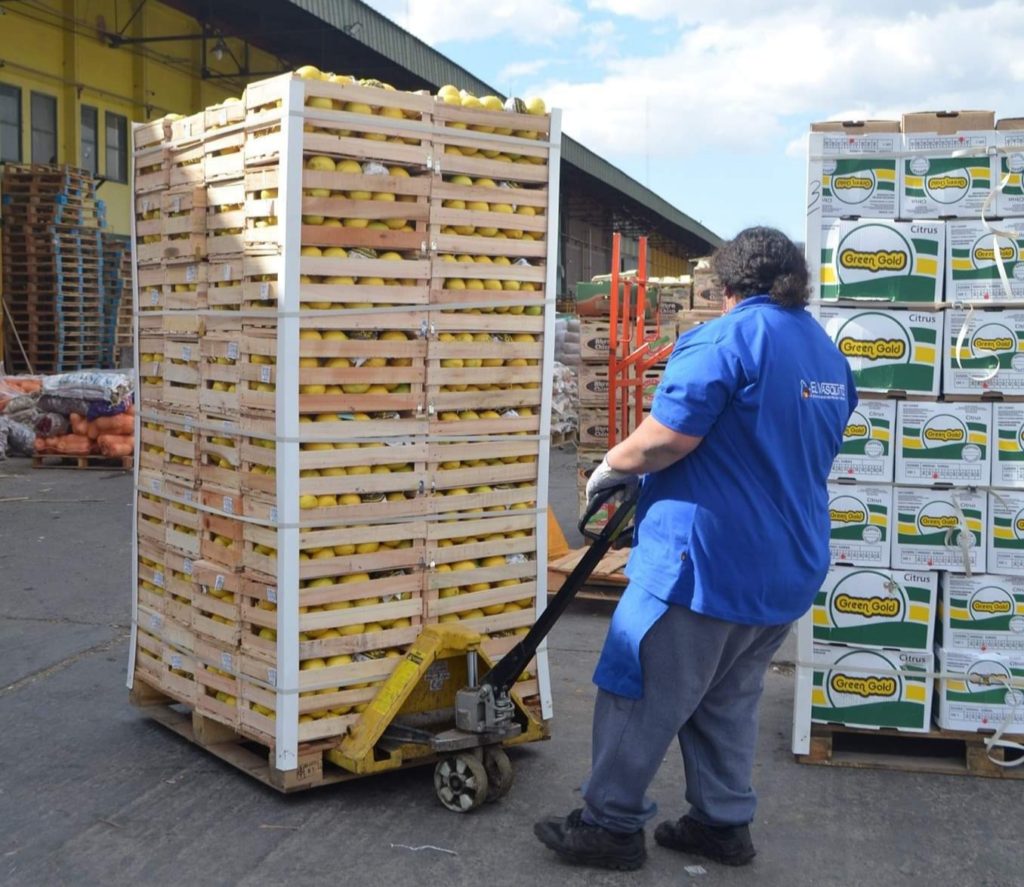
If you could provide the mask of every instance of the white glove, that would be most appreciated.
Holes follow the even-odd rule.
[[[612,468],[605,457],[589,478],[586,488],[587,504],[588,509],[592,506],[596,498],[602,491],[619,486],[623,486],[627,495],[639,484],[641,476]]]

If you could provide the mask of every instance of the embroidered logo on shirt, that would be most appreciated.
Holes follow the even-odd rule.
[[[801,380],[800,384],[801,390],[801,397],[805,400],[814,399],[841,400],[845,401],[847,397],[847,391],[845,383],[811,381]]]

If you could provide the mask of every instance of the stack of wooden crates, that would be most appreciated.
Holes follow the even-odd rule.
[[[135,129],[135,299],[140,403],[134,677],[269,749],[272,768],[293,770],[304,748],[327,748],[346,733],[425,624],[458,621],[487,635],[484,651],[498,658],[525,633],[545,595],[547,463],[553,340],[559,138],[557,117],[465,109],[423,94],[287,75],[250,85],[243,98],[186,118],[160,120]],[[551,716],[546,661],[542,653],[515,689],[539,715]]]

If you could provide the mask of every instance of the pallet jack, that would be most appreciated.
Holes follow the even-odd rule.
[[[602,491],[580,521],[579,529],[593,543],[525,636],[495,664],[490,662],[481,648],[483,638],[479,633],[452,623],[426,626],[337,749],[328,753],[329,759],[354,773],[370,773],[394,769],[427,756],[435,757],[434,786],[438,799],[448,809],[463,814],[506,795],[514,782],[511,762],[503,746],[546,737],[546,729],[512,689],[532,661],[539,646],[603,557],[628,528],[635,510],[636,491],[624,498],[599,533],[588,530],[589,521],[616,496],[624,496],[625,486]],[[479,677],[482,661],[487,670]]]

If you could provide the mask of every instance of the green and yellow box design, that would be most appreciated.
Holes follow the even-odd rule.
[[[898,222],[879,219],[835,220],[822,228],[820,281],[820,296],[822,300],[862,299],[901,303],[941,303],[945,271],[945,228],[940,222]]]
[[[895,483],[913,485],[951,484],[955,486],[987,486],[991,480],[992,405],[985,403],[925,403],[904,401],[899,404],[897,414],[897,442],[895,465]]]
[[[842,443],[831,470],[830,479],[844,478],[852,480],[891,483],[894,475],[894,460],[893,431],[895,427],[896,402],[889,400],[861,400],[851,415],[844,430]]]
[[[812,605],[813,638],[816,642],[835,643],[872,648],[883,648],[927,652],[932,649],[938,590],[938,573],[931,571],[904,571],[864,567],[832,566]]]
[[[1024,395],[1024,310],[1007,309],[985,310],[972,310],[968,308],[951,308],[945,312],[943,371],[942,391],[944,395],[980,395],[988,393],[999,393],[1016,396]]]
[[[899,217],[909,219],[934,219],[946,217],[968,218],[979,217],[995,181],[999,163],[990,152],[996,147],[995,131],[968,131],[953,134],[907,133],[904,137],[905,156],[903,162]]]
[[[1006,177],[1006,183],[996,198],[996,207],[994,215],[1004,218],[1024,215],[1024,128],[1002,128],[1007,124],[1016,127],[1024,126],[1024,120],[1018,119],[998,122],[996,135],[999,164],[999,183]]]
[[[1024,300],[1024,221],[1016,219],[993,222],[991,226],[1002,233],[996,235],[983,221],[949,221],[946,226],[946,302],[994,302],[1013,300]],[[1008,280],[1005,286],[998,269],[1001,264]]]
[[[894,508],[898,528],[893,540],[891,564],[893,568],[907,570],[944,570],[981,573],[985,571],[988,521],[987,494],[965,490],[935,490],[907,487],[894,487]]]
[[[858,391],[888,393],[894,390],[916,395],[937,396],[940,387],[941,365],[939,347],[942,331],[942,317],[940,312],[874,308],[866,309],[821,305],[819,309],[819,320],[850,364]]]
[[[987,569],[994,574],[1024,576],[1024,491],[1005,491],[990,491],[988,504],[989,518]]]
[[[969,576],[943,572],[941,576],[940,618],[937,631],[937,641],[949,650],[971,649],[980,651],[1013,652],[1024,657],[1024,577],[983,574]]]
[[[934,682],[932,677],[934,657],[931,651],[911,651],[879,650],[815,643],[812,648],[813,658],[812,681],[812,721],[839,724],[863,728],[889,728],[911,732],[927,732],[930,728]]]
[[[862,216],[893,219],[897,214],[900,165],[898,157],[902,149],[902,136],[897,132],[874,132],[864,135],[852,135],[847,132],[811,132],[809,142],[812,176],[820,182],[820,197],[823,217]]]
[[[888,567],[890,560],[891,532],[892,491],[890,486],[829,482],[828,487],[830,522],[830,558],[832,563],[861,566]]]
[[[991,486],[998,488],[1024,488],[1024,403],[1002,402],[993,404],[993,437],[994,441],[992,461]]]
[[[938,706],[937,721],[943,729],[991,732],[1008,724],[1004,736],[1024,736],[1024,654],[1011,652],[955,650],[940,646],[936,648],[939,672],[943,675],[937,685]]]

